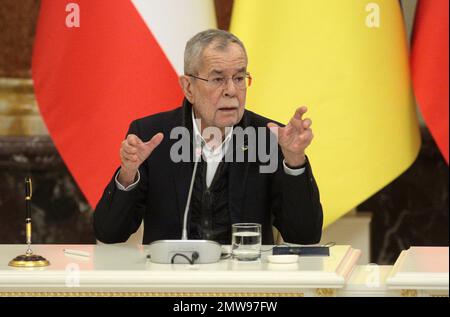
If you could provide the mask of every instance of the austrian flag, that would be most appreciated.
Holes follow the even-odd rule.
[[[213,0],[116,0],[112,1],[92,0],[62,1],[42,0],[33,53],[32,74],[38,105],[53,141],[65,163],[91,206],[95,206],[109,178],[120,163],[119,148],[131,121],[137,118],[177,107],[181,104],[182,94],[177,77],[183,72],[183,52],[186,41],[199,31],[216,27]]]

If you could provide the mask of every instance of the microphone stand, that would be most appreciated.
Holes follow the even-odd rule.
[[[220,244],[214,241],[208,240],[189,240],[187,232],[187,222],[189,209],[198,163],[201,156],[204,143],[202,139],[199,149],[197,143],[194,144],[195,157],[195,161],[189,189],[188,196],[184,213],[182,235],[181,240],[160,240],[152,242],[149,246],[149,254],[147,257],[151,262],[164,264],[185,263],[193,264],[198,263],[202,264],[207,263],[214,263],[219,261],[222,253]]]
[[[185,240],[189,239],[188,238],[187,231],[187,224],[188,214],[193,188],[193,187],[195,180],[198,163],[202,154],[203,147],[204,145],[203,140],[200,140],[200,146],[199,150],[196,146],[195,150],[195,161],[189,189],[188,196],[184,212],[183,223],[182,238],[180,239]]]
[[[25,253],[16,257],[10,261],[8,265],[14,267],[44,267],[50,265],[50,262],[43,257],[39,255],[33,254],[31,247],[32,225],[31,218],[31,209],[32,187],[32,183],[30,178],[26,176],[25,183],[25,195],[26,215],[25,219],[26,233],[26,237],[27,249]]]

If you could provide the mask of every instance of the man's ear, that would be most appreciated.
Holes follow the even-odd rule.
[[[192,88],[191,82],[188,76],[184,75],[180,75],[182,76],[179,76],[179,83],[182,89],[185,96],[191,104],[194,104],[194,95],[192,91],[193,86]]]

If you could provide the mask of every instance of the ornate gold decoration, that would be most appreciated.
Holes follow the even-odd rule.
[[[32,254],[25,254],[17,256],[17,257],[10,261],[8,265],[14,267],[19,267],[23,268],[24,267],[28,268],[39,267],[44,267],[50,265],[50,262],[44,258],[42,256],[31,253]]]
[[[417,290],[409,289],[404,289],[402,290],[401,291],[401,296],[404,297],[417,297],[418,295],[418,294]]]
[[[336,289],[328,288],[320,288],[316,290],[316,295],[319,297],[331,297],[336,296]]]

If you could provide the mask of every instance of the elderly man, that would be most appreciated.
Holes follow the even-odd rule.
[[[126,139],[122,142],[120,150],[121,165],[106,188],[94,214],[94,225],[96,237],[106,243],[125,242],[144,220],[143,244],[162,239],[181,239],[183,219],[190,189],[191,197],[188,207],[187,233],[189,239],[202,239],[213,240],[223,244],[231,244],[231,224],[241,222],[259,223],[262,227],[262,244],[274,244],[272,225],[279,230],[284,240],[293,243],[308,244],[320,242],[323,217],[318,191],[305,150],[312,140],[311,120],[301,118],[306,111],[305,107],[298,107],[289,123],[284,127],[245,109],[246,93],[252,79],[247,70],[247,56],[243,43],[233,34],[220,30],[206,30],[196,35],[187,43],[185,51],[185,74],[179,77],[179,81],[185,96],[182,106],[174,110],[139,119],[131,123]],[[277,135],[277,165],[272,173],[262,173],[260,169],[261,161],[246,158],[242,161],[225,160],[226,153],[239,152],[239,148],[230,146],[237,131],[262,128],[266,131],[263,137],[269,140]],[[193,137],[190,146],[194,153],[197,148],[196,140],[200,140],[200,157],[193,176],[194,160],[180,162],[174,159],[172,150],[177,141],[170,137],[172,130],[183,126]],[[241,150],[247,152],[257,145],[245,143]],[[221,133],[212,134],[204,133],[214,127]],[[191,186],[191,176],[194,180]]]

